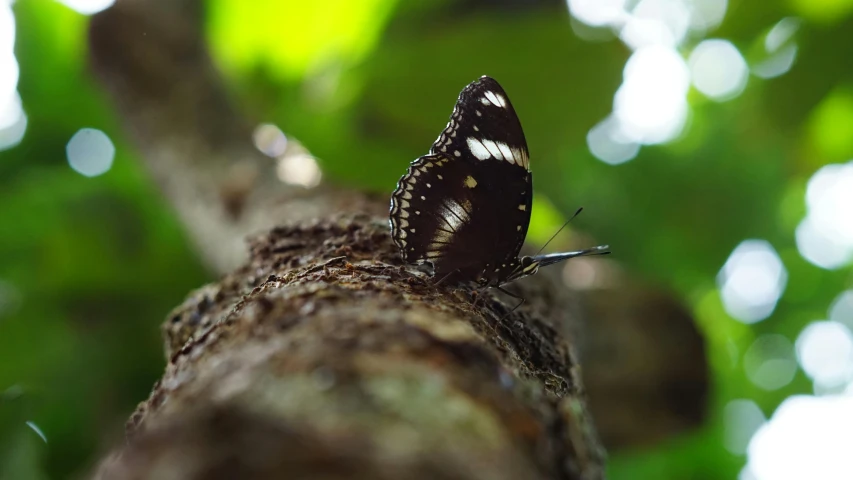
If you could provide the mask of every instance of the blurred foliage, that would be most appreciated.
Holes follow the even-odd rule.
[[[320,160],[326,177],[343,184],[389,193],[409,161],[424,153],[445,123],[460,88],[484,73],[496,77],[508,91],[522,120],[532,153],[537,195],[530,237],[540,242],[581,204],[587,211],[572,225],[611,245],[619,263],[635,275],[678,292],[694,312],[707,338],[714,375],[713,413],[705,429],[648,451],[613,454],[609,468],[612,479],[735,479],[745,459],[727,452],[722,445],[722,406],[732,398],[751,398],[768,414],[787,396],[812,389],[802,372],[784,388],[765,392],[744,375],[741,355],[758,335],[774,331],[793,339],[808,321],[823,318],[830,301],[850,280],[850,268],[828,272],[808,263],[797,252],[793,231],[805,211],[803,198],[807,179],[819,166],[853,158],[853,18],[853,0],[730,3],[724,24],[712,33],[749,53],[779,19],[794,15],[802,19],[797,60],[792,71],[770,81],[751,77],[743,95],[719,104],[691,91],[692,116],[684,135],[668,145],[643,148],[636,160],[614,167],[593,159],[586,146],[586,132],[609,113],[630,51],[615,39],[589,42],[576,37],[562,2],[398,2],[393,0],[296,2],[208,0],[205,22],[211,51],[248,116],[275,124],[307,146]],[[23,143],[0,154],[0,305],[0,479],[64,478],[85,472],[101,451],[121,436],[121,424],[163,371],[158,324],[189,290],[211,279],[200,267],[174,216],[147,177],[131,145],[127,143],[104,93],[86,70],[86,18],[51,0],[15,2],[19,89],[30,123]],[[789,283],[772,317],[754,326],[743,325],[725,314],[714,278],[734,247],[746,238],[765,238],[777,249],[789,273]],[[68,168],[64,145],[83,126],[101,129],[112,138],[118,150],[113,168],[105,175],[87,179]],[[33,421],[46,435],[46,443],[26,424]]]

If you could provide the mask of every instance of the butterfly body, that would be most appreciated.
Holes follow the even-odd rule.
[[[390,221],[393,239],[406,263],[432,265],[435,279],[456,281],[473,281],[483,286],[498,287],[515,279],[535,273],[546,256],[518,257],[527,232],[532,206],[532,175],[529,169],[529,154],[521,125],[505,92],[495,80],[485,76],[465,87],[460,95],[447,126],[430,149],[430,153],[412,162],[391,196]],[[569,252],[565,258],[589,253]]]

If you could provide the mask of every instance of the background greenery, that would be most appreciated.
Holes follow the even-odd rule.
[[[579,204],[588,207],[577,225],[617,251],[615,259],[634,275],[675,290],[692,309],[708,341],[714,381],[712,418],[700,431],[649,451],[615,453],[609,466],[612,479],[736,478],[746,458],[724,448],[724,406],[732,399],[752,399],[768,417],[788,395],[812,391],[812,382],[801,371],[783,387],[767,391],[751,382],[744,371],[743,354],[761,334],[779,333],[793,341],[809,321],[824,318],[833,298],[850,285],[851,267],[828,270],[812,265],[798,253],[793,232],[806,212],[804,197],[807,180],[820,166],[853,158],[853,0],[790,0],[786,2],[730,2],[722,25],[707,35],[732,41],[749,61],[771,27],[784,17],[799,17],[797,61],[787,74],[767,80],[751,76],[742,94],[725,102],[710,101],[694,90],[688,94],[692,114],[682,135],[666,145],[643,147],[636,159],[614,167],[598,160],[587,150],[586,132],[609,114],[631,49],[602,29],[596,42],[579,38],[565,4],[559,1],[477,1],[399,2],[388,0],[304,2],[208,0],[205,20],[209,46],[234,95],[250,117],[275,124],[309,148],[318,159],[326,180],[389,193],[409,161],[423,153],[444,125],[460,88],[484,73],[499,79],[509,93],[526,129],[536,180],[538,213],[552,205],[561,213],[535,216],[530,235],[538,241]],[[163,370],[158,324],[189,290],[213,278],[200,267],[174,218],[120,130],[107,98],[86,69],[86,17],[53,0],[20,0],[12,5],[16,21],[15,54],[20,65],[18,88],[29,122],[23,142],[0,153],[0,479],[65,478],[85,473],[102,450],[120,437],[123,423]],[[730,317],[723,308],[716,277],[731,252],[743,239],[766,239],[779,254],[788,273],[788,284],[772,316],[748,326]],[[88,179],[69,168],[64,145],[83,126],[104,130],[116,145],[116,160],[107,174]],[[680,48],[685,57],[701,38],[688,38]]]

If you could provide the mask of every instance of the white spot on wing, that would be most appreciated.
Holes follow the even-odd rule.
[[[461,226],[470,221],[470,217],[465,207],[451,198],[445,200],[440,207],[439,212],[444,222],[441,227],[436,230],[433,238],[430,247],[434,249],[440,249],[445,246],[442,244],[449,242],[453,235]]]
[[[467,140],[467,144],[469,149],[474,156],[480,160],[485,160],[491,157],[491,154],[488,149],[484,146],[482,142],[475,138],[469,137]]]
[[[496,142],[489,140],[481,140],[482,143],[494,158],[498,159],[503,160],[504,158],[502,153]]]
[[[450,225],[455,232],[459,227],[471,220],[465,208],[453,199],[447,199],[442,206],[447,211],[445,215],[443,215]]]
[[[512,148],[513,157],[516,159],[516,163],[528,169],[529,164],[526,152],[523,148]]]
[[[505,160],[511,163],[518,163],[520,166],[520,162],[514,161],[517,160],[513,154],[513,153],[508,145],[504,143],[500,142],[496,142],[496,144],[500,150]]]
[[[491,91],[485,91],[485,95],[491,103],[498,107],[505,108],[506,104],[504,97]]]
[[[441,243],[446,243],[452,238],[452,233],[442,229],[437,229],[432,240],[432,245],[438,248],[443,248],[443,244],[442,246]]]

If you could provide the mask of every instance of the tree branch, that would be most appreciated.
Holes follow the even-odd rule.
[[[308,438],[307,455],[322,465],[342,469],[336,478],[372,478],[385,467],[407,478],[522,478],[603,479],[603,455],[585,409],[577,369],[564,331],[555,324],[567,325],[566,310],[544,306],[534,295],[532,301],[546,316],[523,313],[505,316],[510,307],[488,293],[463,288],[435,287],[419,273],[400,265],[384,220],[362,216],[276,229],[253,240],[250,264],[190,297],[165,325],[167,342],[173,348],[166,374],[129,422],[130,442],[119,461],[102,466],[101,478],[155,478],[158,471],[183,472],[182,478],[202,478],[219,468],[241,478],[261,478],[288,473],[288,478],[298,478],[280,448],[299,438]],[[245,445],[220,439],[222,422],[230,433],[246,418],[250,425],[236,435],[262,435],[266,441],[247,459]],[[549,285],[544,281],[526,284],[525,296]],[[478,308],[472,308],[472,295],[483,295]],[[327,470],[306,470],[307,478]]]

